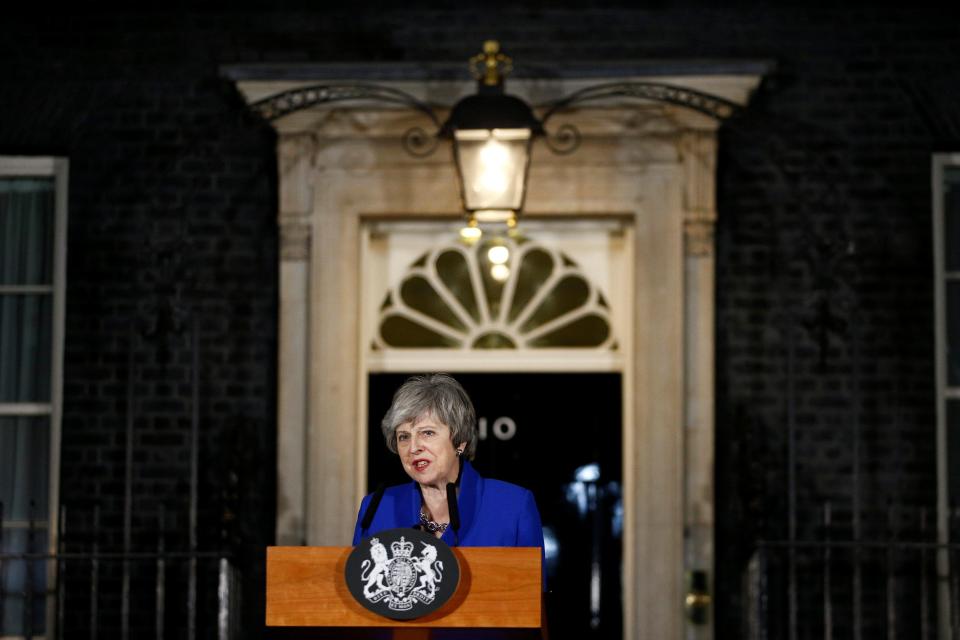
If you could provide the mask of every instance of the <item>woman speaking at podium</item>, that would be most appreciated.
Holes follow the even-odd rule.
[[[540,516],[531,492],[513,484],[480,476],[469,462],[474,456],[478,439],[475,411],[470,399],[461,385],[448,374],[434,374],[410,378],[398,389],[381,424],[387,447],[399,456],[401,464],[412,482],[379,490],[362,500],[352,544],[383,530],[401,527],[418,527],[433,534],[451,546],[509,546],[544,547]]]

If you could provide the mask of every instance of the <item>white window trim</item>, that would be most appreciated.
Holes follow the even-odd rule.
[[[65,323],[67,229],[67,192],[69,176],[69,161],[65,158],[53,157],[0,156],[0,177],[25,176],[54,177],[55,189],[54,258],[53,273],[53,317],[51,358],[51,403],[0,403],[0,415],[50,415],[50,443],[48,517],[45,523],[48,529],[48,553],[56,553],[59,543],[59,493],[63,383],[63,366]],[[52,562],[48,564],[48,601],[46,627],[48,636],[52,636],[55,630],[56,568]],[[32,294],[32,289],[45,289],[37,293],[50,292],[51,288],[47,287],[30,287]]]

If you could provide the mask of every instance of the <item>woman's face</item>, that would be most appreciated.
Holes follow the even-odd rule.
[[[413,421],[402,424],[396,428],[396,445],[404,469],[409,476],[421,485],[442,488],[449,482],[455,482],[459,471],[459,462],[452,441],[450,428],[429,413]]]

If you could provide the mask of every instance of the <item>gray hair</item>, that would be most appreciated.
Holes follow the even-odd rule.
[[[465,446],[463,455],[470,460],[474,458],[477,441],[477,430],[475,409],[468,395],[458,381],[446,374],[440,373],[410,377],[395,393],[390,407],[380,424],[389,450],[397,454],[396,429],[401,425],[415,421],[427,415],[431,415],[450,428],[453,447]]]

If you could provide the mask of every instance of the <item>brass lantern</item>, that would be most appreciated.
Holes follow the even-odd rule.
[[[462,99],[453,106],[449,117],[440,130],[440,136],[451,140],[463,206],[469,217],[469,227],[476,228],[478,222],[505,222],[512,227],[516,222],[516,215],[523,207],[532,140],[544,133],[543,125],[526,102],[504,93],[504,77],[511,69],[511,59],[502,54],[496,41],[486,41],[483,53],[471,59],[471,68],[478,80],[478,93]]]

